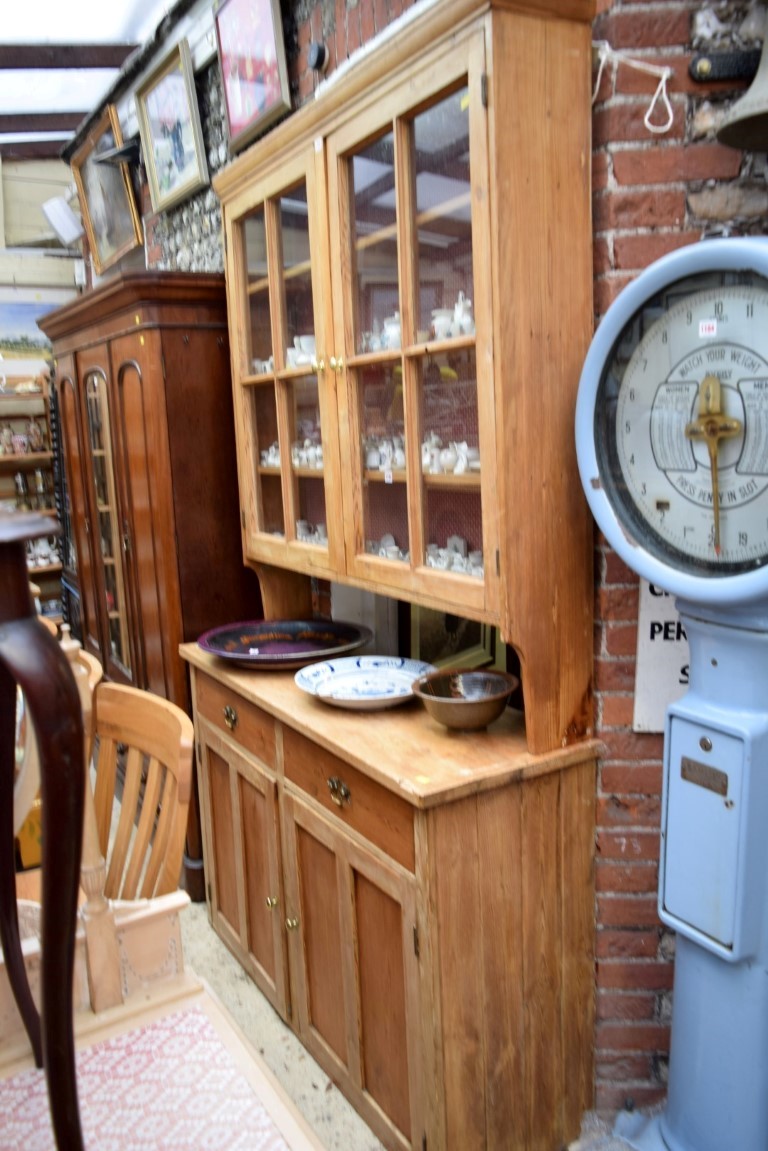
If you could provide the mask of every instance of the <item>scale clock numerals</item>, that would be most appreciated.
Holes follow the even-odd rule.
[[[630,561],[640,553],[654,577],[671,572],[695,580],[722,582],[764,570],[768,596],[768,240],[742,238],[703,243],[672,253],[647,269],[612,305],[596,335],[585,364],[577,404],[577,452],[585,491],[606,538]]]

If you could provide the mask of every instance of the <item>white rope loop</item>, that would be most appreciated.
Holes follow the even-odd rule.
[[[674,116],[666,84],[673,73],[671,67],[654,65],[633,58],[619,50],[613,49],[607,41],[597,41],[592,44],[598,55],[598,69],[591,102],[596,103],[597,96],[606,64],[611,61],[616,65],[622,63],[650,75],[658,77],[658,84],[644,117],[644,124],[648,131],[655,134],[663,134],[669,131],[673,124]],[[659,124],[654,124],[652,119],[658,103],[666,110],[666,122]]]

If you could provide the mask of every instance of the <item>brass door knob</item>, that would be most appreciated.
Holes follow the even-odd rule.
[[[331,800],[339,807],[343,807],[343,804],[351,802],[351,792],[347,785],[338,777],[331,777],[326,781],[330,792]]]
[[[270,909],[274,909],[278,904],[278,897],[268,896],[266,898],[266,906]]]
[[[337,373],[341,373],[344,368],[344,364],[343,357],[330,356],[329,363],[332,370]]]
[[[299,922],[297,918],[292,918],[288,917],[290,918],[286,918],[285,923],[286,928],[290,931],[296,930],[299,926]]]

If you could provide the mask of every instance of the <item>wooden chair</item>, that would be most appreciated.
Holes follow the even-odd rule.
[[[112,900],[134,900],[164,895],[177,889],[180,877],[192,783],[193,725],[189,716],[176,705],[147,691],[103,681],[94,692],[92,728],[95,770],[94,798],[100,851],[108,863],[104,895]],[[118,778],[118,763],[124,771],[119,819],[111,846],[110,835]]]
[[[78,1105],[72,1016],[75,929],[84,805],[84,745],[82,712],[76,683],[60,646],[36,618],[29,590],[25,541],[56,532],[59,526],[47,517],[20,515],[0,515],[0,815],[0,934],[9,982],[32,1047],[36,1065],[45,1069],[54,1135],[59,1148],[78,1151],[83,1147]],[[23,690],[34,725],[39,756],[43,813],[42,836],[42,1013],[38,1011],[31,994],[20,941],[14,874],[13,811],[16,729],[15,720],[17,684]]]

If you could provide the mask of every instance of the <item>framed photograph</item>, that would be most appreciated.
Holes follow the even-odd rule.
[[[123,141],[116,109],[109,104],[71,160],[71,167],[78,192],[82,221],[89,243],[96,272],[100,275],[126,254],[143,243],[143,234],[127,164],[98,163],[97,157],[122,145]]]
[[[214,10],[218,54],[224,90],[230,153],[237,152],[277,119],[290,110],[290,96],[279,0],[217,0]]]
[[[208,184],[208,173],[189,48],[186,40],[181,40],[136,90],[136,103],[145,164],[153,209],[157,212],[168,210]]]

